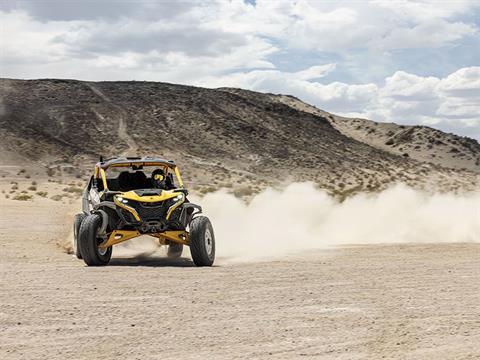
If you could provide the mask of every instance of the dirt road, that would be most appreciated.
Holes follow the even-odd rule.
[[[480,357],[480,246],[471,244],[440,245],[358,246],[318,252],[268,262],[227,264],[220,259],[214,268],[194,268],[189,259],[171,261],[161,258],[114,259],[109,267],[88,269],[83,263],[60,251],[57,243],[69,236],[71,207],[46,199],[25,202],[1,199],[0,207],[0,359],[7,359],[213,359],[285,359],[308,358],[331,359],[475,359]]]

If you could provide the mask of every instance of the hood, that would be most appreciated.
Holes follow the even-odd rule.
[[[177,192],[173,190],[149,189],[140,189],[138,190],[134,190],[130,191],[117,195],[126,199],[135,201],[144,202],[158,202],[167,200],[175,197],[182,192]]]

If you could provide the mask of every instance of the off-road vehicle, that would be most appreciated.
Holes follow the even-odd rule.
[[[83,191],[82,206],[82,213],[77,214],[74,219],[74,254],[90,266],[108,265],[112,255],[112,246],[143,235],[153,236],[159,239],[160,244],[168,246],[168,256],[173,258],[181,256],[184,244],[189,246],[193,262],[198,266],[212,266],[215,255],[215,240],[212,225],[207,217],[198,215],[202,212],[201,206],[188,202],[188,190],[184,188],[179,169],[173,161],[150,157],[100,159],[95,166],[94,172]]]

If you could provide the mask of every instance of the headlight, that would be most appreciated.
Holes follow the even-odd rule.
[[[124,197],[117,197],[118,201],[119,201],[125,204],[128,203],[128,200],[123,198]]]
[[[184,196],[182,192],[181,194],[177,195],[174,199],[175,202],[177,202],[181,200],[183,200]]]

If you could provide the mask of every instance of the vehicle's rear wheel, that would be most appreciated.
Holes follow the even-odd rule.
[[[78,243],[81,255],[85,263],[90,266],[98,266],[107,265],[111,258],[112,252],[112,246],[104,249],[97,246],[103,242],[103,238],[99,237],[98,234],[102,224],[102,217],[96,214],[93,214],[86,217],[81,224],[79,234]]]
[[[168,245],[167,256],[170,258],[178,258],[182,255],[183,249],[183,244],[172,242]]]
[[[73,251],[75,255],[78,259],[82,259],[82,258],[78,245],[78,236],[81,224],[84,219],[85,219],[86,215],[85,213],[80,213],[75,215],[74,219],[73,228],[73,238],[74,236],[73,243]]]
[[[210,266],[213,264],[215,257],[215,239],[212,225],[207,217],[203,216],[198,216],[193,219],[190,224],[190,235],[189,242],[192,259],[196,266]]]

